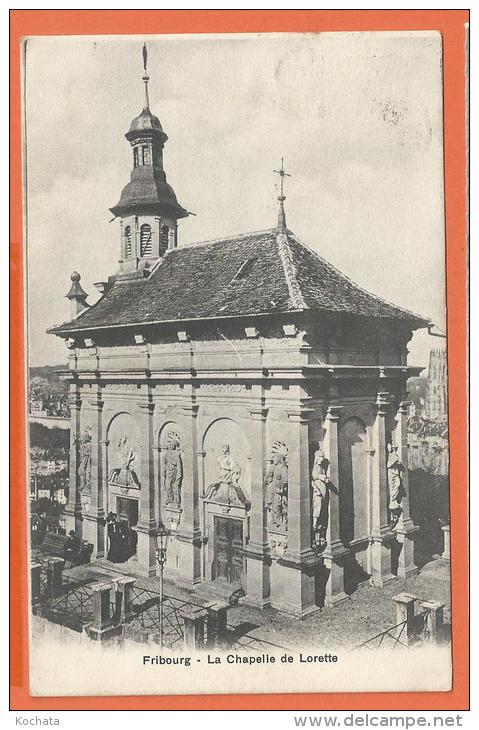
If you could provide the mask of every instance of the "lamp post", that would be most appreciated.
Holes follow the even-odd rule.
[[[160,518],[156,533],[156,558],[160,568],[160,649],[163,649],[163,591],[164,567],[166,560],[167,544],[170,532]]]

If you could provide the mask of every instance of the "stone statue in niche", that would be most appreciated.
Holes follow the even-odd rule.
[[[390,441],[387,445],[387,481],[389,493],[389,501],[390,523],[392,529],[396,526],[402,511],[401,502],[406,493],[404,488],[402,475],[404,468],[399,459],[398,452],[398,447],[394,446]]]
[[[331,483],[328,475],[328,471],[330,463],[324,454],[320,445],[315,453],[311,475],[312,499],[313,537],[314,546],[320,550],[324,550],[327,544],[326,536],[326,532],[328,524],[330,492]]]
[[[287,462],[288,450],[285,444],[277,440],[272,446],[271,455],[265,478],[265,484],[266,492],[265,505],[268,512],[268,526],[284,532],[287,528],[288,510],[288,466]]]
[[[125,487],[131,487],[140,488],[140,483],[136,471],[134,467],[137,460],[137,453],[135,447],[131,445],[127,436],[121,436],[117,442],[116,451],[116,455],[117,465],[110,473],[109,481],[113,484]]]
[[[204,496],[204,500],[213,500],[222,503],[230,504],[232,502],[238,501],[244,505],[249,505],[249,501],[242,488],[241,483],[242,470],[232,455],[229,444],[224,444],[221,448],[221,452],[217,459],[218,467],[218,482],[209,485]]]
[[[78,469],[78,474],[80,478],[80,492],[85,495],[91,494],[91,469],[92,447],[92,442],[91,427],[86,426],[83,432],[77,442],[79,453],[80,461]]]
[[[166,505],[181,508],[181,489],[183,474],[183,470],[182,459],[180,451],[180,437],[174,432],[169,432],[167,438],[167,447],[164,453],[162,469],[162,476],[166,499]]]

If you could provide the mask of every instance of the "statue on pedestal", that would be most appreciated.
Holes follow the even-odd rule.
[[[166,504],[179,508],[181,507],[181,489],[183,474],[183,470],[182,459],[180,451],[180,437],[174,432],[170,432],[167,437],[167,448],[164,454],[162,470],[162,476],[164,488],[166,495]]]
[[[313,538],[314,546],[322,550],[326,547],[327,543],[326,536],[329,514],[330,486],[330,480],[328,475],[328,471],[330,463],[319,446],[315,453],[311,476],[312,498]]]
[[[91,469],[92,447],[92,442],[91,427],[86,426],[77,443],[79,449],[80,463],[78,469],[78,474],[80,478],[80,492],[85,495],[91,494]]]
[[[270,462],[266,472],[265,481],[266,494],[265,505],[268,512],[268,526],[283,531],[287,530],[288,510],[288,466],[287,462],[288,450],[285,444],[277,440],[272,446]]]
[[[390,522],[391,528],[395,527],[402,512],[401,501],[406,494],[403,483],[402,474],[404,467],[399,460],[398,451],[398,447],[395,447],[392,443],[388,442],[387,447],[387,481],[389,493],[389,502]]]

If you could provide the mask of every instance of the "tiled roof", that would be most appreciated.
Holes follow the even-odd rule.
[[[407,322],[413,329],[426,326],[428,320],[396,306],[360,288],[321,257],[302,243],[290,231],[271,230],[241,235],[177,248],[169,251],[151,273],[148,279],[133,281],[119,279],[95,305],[85,311],[73,321],[54,328],[50,331],[60,334],[102,327],[262,314],[291,312],[301,310],[342,312],[376,318],[399,319]]]

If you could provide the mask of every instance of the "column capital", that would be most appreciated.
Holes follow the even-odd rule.
[[[407,416],[409,412],[409,406],[410,408],[412,402],[409,400],[401,400],[399,404],[398,410],[398,414],[405,415]]]
[[[336,422],[340,419],[341,413],[344,407],[340,405],[330,405],[327,410],[325,419],[332,422]]]
[[[69,394],[68,401],[70,408],[70,410],[80,410],[81,408],[82,403],[82,399],[80,395],[78,394]]]
[[[198,414],[199,406],[198,404],[189,404],[187,405],[182,405],[181,407],[185,415],[186,415],[190,414],[192,418],[196,418]]]
[[[254,408],[249,410],[251,420],[260,421],[265,421],[269,412],[269,408],[265,407],[261,407],[259,408]]]
[[[89,409],[94,411],[101,412],[103,408],[104,404],[104,401],[99,397],[93,398],[88,398],[85,400],[85,404],[87,405]]]
[[[289,421],[300,423],[308,423],[315,411],[313,408],[305,407],[300,407],[294,410],[288,411],[287,415]]]
[[[378,415],[386,415],[391,405],[390,392],[378,392],[377,395],[376,401],[375,403],[378,409]]]
[[[153,413],[155,407],[155,403],[153,401],[147,400],[139,400],[141,401],[137,401],[136,406],[137,410],[141,413],[145,413],[149,415]]]

